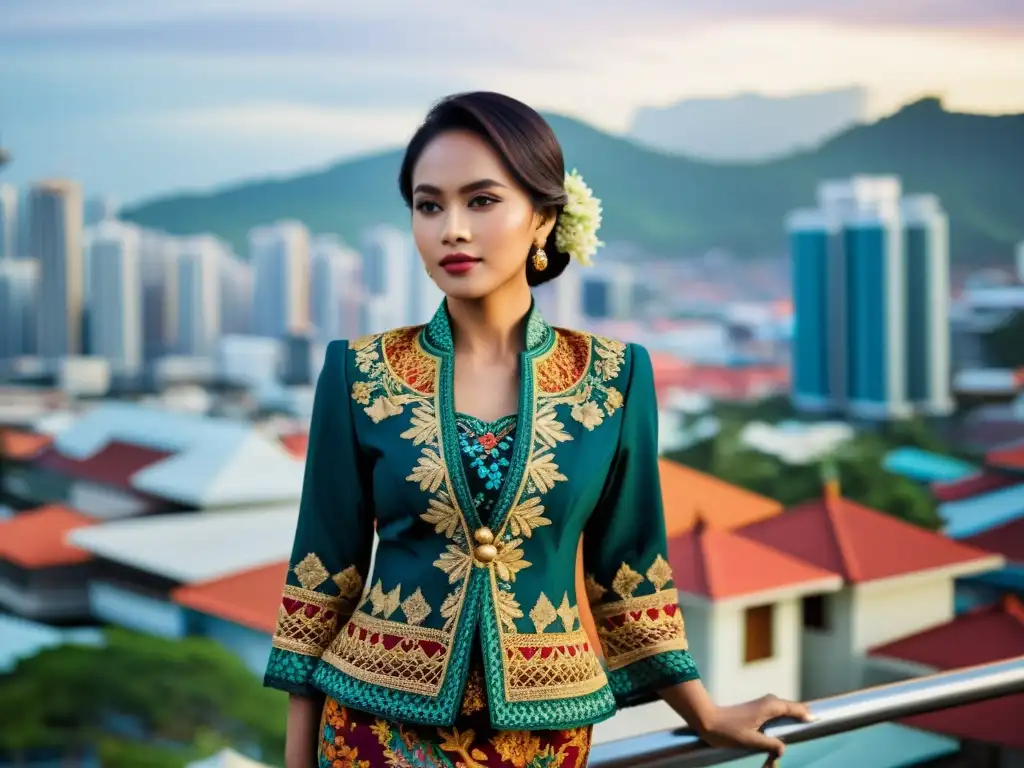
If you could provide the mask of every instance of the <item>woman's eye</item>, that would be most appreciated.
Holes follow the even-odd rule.
[[[498,202],[498,200],[489,196],[480,195],[471,199],[469,203],[470,207],[484,207],[492,204]]]
[[[439,210],[439,206],[432,201],[426,200],[417,203],[415,207],[419,211],[423,213],[432,213]]]

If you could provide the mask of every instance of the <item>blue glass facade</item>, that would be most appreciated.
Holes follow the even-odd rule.
[[[843,234],[846,257],[846,327],[847,331],[846,352],[846,390],[848,399],[855,402],[886,403],[888,399],[889,353],[887,292],[888,288],[886,231],[882,225],[847,228]]]
[[[597,279],[586,279],[581,281],[581,305],[584,316],[597,319],[609,318],[612,312],[610,291],[611,287],[608,281]]]
[[[793,390],[797,396],[811,398],[828,398],[832,396],[829,373],[829,259],[831,235],[823,228],[819,230],[802,229],[791,233],[790,242],[792,260],[794,316],[792,363]]]

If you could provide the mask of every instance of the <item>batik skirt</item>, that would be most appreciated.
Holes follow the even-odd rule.
[[[482,674],[475,664],[469,678],[459,717],[451,728],[409,725],[343,706],[333,699],[327,698],[321,719],[318,755],[320,768],[585,768],[589,756],[592,726],[563,730],[504,731],[491,728],[486,703]]]

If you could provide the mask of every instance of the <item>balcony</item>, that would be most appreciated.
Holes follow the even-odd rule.
[[[960,669],[847,693],[813,702],[808,705],[816,720],[807,724],[785,719],[769,723],[764,732],[791,745],[831,736],[876,724],[1024,692],[1024,655],[1004,661]],[[589,765],[593,768],[691,768],[716,765],[747,756],[747,752],[708,747],[688,727],[603,743],[594,747]],[[1024,710],[1020,721],[1024,728]]]

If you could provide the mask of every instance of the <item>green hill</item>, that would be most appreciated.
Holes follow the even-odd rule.
[[[606,242],[628,241],[662,254],[697,253],[718,245],[748,256],[785,248],[783,221],[788,210],[813,204],[818,181],[858,173],[900,175],[906,191],[937,193],[950,216],[952,257],[961,263],[1006,260],[1017,241],[1024,240],[1024,115],[990,116],[946,112],[938,99],[925,99],[877,122],[848,130],[816,149],[769,162],[754,164],[710,163],[656,152],[561,115],[547,116],[564,146],[569,167],[578,167],[603,201],[606,216],[601,235]],[[301,219],[315,232],[334,232],[355,243],[361,230],[378,223],[408,224],[408,214],[401,203],[396,181],[401,152],[397,150],[346,160],[321,171],[278,180],[256,181],[208,193],[183,195],[155,200],[124,212],[124,218],[176,234],[210,232],[227,239],[242,255],[247,252],[246,234],[251,227],[283,217]]]

